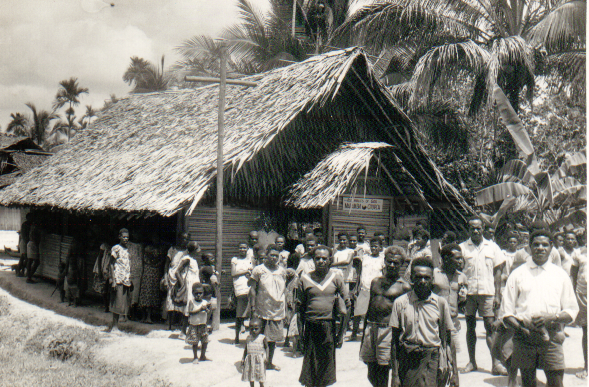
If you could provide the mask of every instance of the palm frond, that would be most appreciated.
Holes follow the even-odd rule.
[[[535,26],[531,30],[528,35],[530,43],[535,46],[544,46],[549,54],[559,53],[574,50],[584,50],[586,43],[586,1],[569,1],[556,8],[546,16]]]
[[[475,43],[471,39],[463,42],[452,44],[447,44],[433,48],[420,58],[417,64],[411,81],[415,83],[415,89],[410,101],[411,105],[415,105],[422,96],[429,96],[431,89],[442,74],[455,72],[458,70],[466,70],[476,75],[485,71],[488,62],[490,58],[489,52]]]

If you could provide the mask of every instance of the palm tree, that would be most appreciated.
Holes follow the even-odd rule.
[[[96,112],[92,107],[91,105],[86,105],[86,110],[84,116],[80,119],[79,123],[82,129],[85,129],[91,122],[93,117],[96,117]]]
[[[33,124],[31,130],[31,137],[40,147],[44,144],[49,127],[51,121],[58,118],[58,115],[53,112],[49,112],[45,110],[37,111],[36,107],[33,103],[29,102],[25,105],[30,108],[33,114]]]
[[[585,48],[586,2],[576,0],[563,3],[551,0],[516,0],[506,1],[484,0],[379,0],[361,8],[336,32],[337,36],[350,38],[357,37],[356,42],[363,44],[375,52],[407,44],[413,46],[420,55],[414,67],[411,79],[412,87],[412,103],[425,100],[432,95],[432,89],[442,78],[466,72],[472,76],[474,89],[470,103],[470,112],[475,113],[486,99],[490,101],[494,85],[498,84],[506,93],[516,112],[520,105],[520,95],[525,86],[529,99],[533,94],[536,66],[543,50],[550,60],[568,63],[581,59],[584,66]]]
[[[21,136],[29,136],[29,132],[28,121],[26,117],[21,113],[10,113],[11,120],[7,126],[6,133],[10,135]]]
[[[83,94],[88,94],[89,92],[88,88],[83,88],[79,87],[77,78],[73,77],[68,80],[64,80],[59,83],[61,87],[56,94],[56,99],[53,106],[54,112],[67,104],[69,105],[65,113],[68,124],[68,141],[71,137],[71,132],[75,125],[75,115],[74,106],[78,106],[80,103],[79,97]]]
[[[161,69],[159,69],[149,61],[135,56],[131,58],[131,62],[123,76],[123,80],[130,85],[135,85],[132,93],[142,93],[166,90],[168,88],[169,78],[164,75],[164,57],[162,54],[161,61]]]

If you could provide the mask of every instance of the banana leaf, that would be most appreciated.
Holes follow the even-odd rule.
[[[489,204],[532,193],[532,192],[529,188],[522,184],[514,182],[505,182],[497,184],[485,188],[477,192],[475,202],[477,206]]]
[[[515,112],[501,88],[495,83],[493,94],[502,121],[512,136],[521,158],[522,159],[527,161],[530,156],[534,154],[534,148],[527,132],[518,116]]]
[[[586,167],[587,161],[586,154],[583,152],[579,152],[572,154],[568,154],[558,170],[558,173],[561,178],[564,178],[571,175],[571,174],[576,172],[582,167]]]
[[[525,162],[518,159],[513,159],[508,161],[507,161],[501,169],[497,177],[497,182],[521,182],[526,183],[530,181],[531,175]]]
[[[479,215],[487,224],[493,226],[491,227],[496,228],[500,220],[507,212],[510,209],[514,206],[516,202],[516,198],[512,197],[503,201],[498,211],[492,216],[482,213]]]
[[[551,178],[548,172],[542,172],[535,176],[538,189],[539,197],[543,207],[545,206],[546,202],[551,203],[549,204],[554,204],[554,191]]]

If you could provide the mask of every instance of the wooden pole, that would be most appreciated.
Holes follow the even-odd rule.
[[[292,18],[291,33],[293,38],[295,38],[296,34],[295,26],[296,20],[296,14],[297,0],[293,0],[293,9]]]
[[[217,173],[216,184],[217,186],[216,199],[216,268],[218,273],[221,273],[222,267],[223,253],[222,249],[223,243],[223,181],[223,164],[224,119],[226,80],[226,46],[225,42],[221,42],[220,47],[220,82],[218,108],[218,134],[217,157]],[[218,305],[214,313],[212,326],[213,330],[218,330],[220,326],[221,296],[219,287],[215,290]]]

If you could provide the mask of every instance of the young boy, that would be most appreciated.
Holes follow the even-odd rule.
[[[215,259],[213,253],[205,253],[203,256],[203,266],[200,270],[200,279],[203,286],[204,293],[203,294],[203,299],[210,303],[211,309],[207,317],[207,326],[210,333],[212,330],[212,321],[213,311],[217,309],[218,305],[217,306],[216,289],[220,286],[218,273],[215,269]]]
[[[277,247],[279,250],[279,254],[280,258],[279,265],[286,269],[289,256],[290,256],[290,252],[286,250],[285,249],[286,239],[282,236],[280,235],[275,238],[275,243]]]
[[[199,360],[202,361],[208,360],[205,355],[208,342],[207,317],[208,312],[210,312],[210,305],[207,301],[203,299],[204,293],[203,285],[199,283],[194,283],[191,289],[195,300],[189,300],[188,305],[189,316],[188,319],[188,327],[185,340],[186,344],[192,345],[194,357],[193,364],[198,364]],[[201,354],[199,359],[197,355],[197,352],[199,341],[201,344]]]

